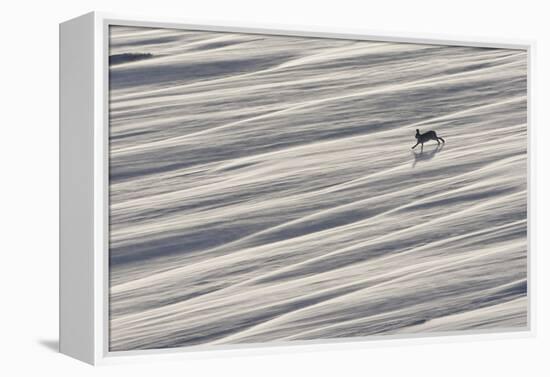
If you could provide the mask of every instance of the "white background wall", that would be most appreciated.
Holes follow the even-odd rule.
[[[550,33],[549,11],[544,1],[483,1],[477,0],[443,1],[291,0],[260,1],[256,0],[124,0],[32,1],[2,2],[1,73],[2,115],[0,125],[0,158],[2,170],[0,218],[2,222],[1,270],[0,343],[1,353],[0,374],[7,376],[28,372],[64,375],[134,375],[161,376],[176,372],[191,376],[293,376],[376,375],[403,376],[499,376],[548,376],[550,351],[548,253],[549,201],[545,194],[550,192],[548,173],[550,161],[549,117]],[[295,351],[274,354],[154,364],[92,368],[52,351],[57,345],[58,293],[58,23],[91,10],[98,10],[202,20],[251,21],[285,24],[361,28],[390,33],[395,32],[435,33],[443,36],[529,38],[537,41],[534,77],[534,123],[537,154],[536,179],[536,228],[532,228],[537,254],[535,264],[537,291],[537,337],[525,339],[443,343],[433,340],[416,345],[392,345],[375,348],[306,352]]]

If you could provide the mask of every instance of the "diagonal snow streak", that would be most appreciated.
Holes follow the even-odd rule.
[[[110,349],[115,351],[199,345],[340,338],[378,334],[411,334],[480,329],[526,328],[527,320],[526,53],[514,50],[456,47],[122,27],[111,28],[111,55],[148,57],[111,66],[110,129]],[[416,128],[435,131],[447,141],[443,146],[428,144],[411,152]]]

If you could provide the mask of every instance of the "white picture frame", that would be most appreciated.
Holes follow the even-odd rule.
[[[60,24],[60,352],[91,364],[101,364],[141,360],[220,356],[238,354],[254,354],[270,352],[292,352],[297,348],[311,350],[379,346],[390,342],[394,344],[459,341],[495,338],[534,336],[533,267],[534,253],[532,239],[533,220],[532,161],[534,154],[532,114],[532,88],[533,72],[532,65],[534,45],[533,41],[499,40],[479,38],[473,39],[440,35],[402,34],[390,34],[373,31],[319,28],[302,26],[241,24],[235,23],[196,23],[183,20],[163,19],[93,12]],[[108,345],[108,234],[109,230],[108,175],[108,29],[110,25],[136,26],[292,36],[449,45],[522,49],[528,53],[527,129],[528,133],[528,220],[528,327],[520,331],[472,331],[432,335],[394,336],[390,335],[340,339],[331,341],[301,341],[250,346],[240,345],[202,346],[156,350],[110,352]]]

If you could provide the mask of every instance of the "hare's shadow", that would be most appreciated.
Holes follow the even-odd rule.
[[[411,153],[413,154],[414,160],[412,166],[414,168],[418,162],[422,161],[426,161],[430,160],[435,157],[435,155],[442,151],[444,147],[444,143],[440,144],[438,144],[436,148],[432,149],[428,152],[425,152],[422,147],[420,151],[421,152],[412,151]]]

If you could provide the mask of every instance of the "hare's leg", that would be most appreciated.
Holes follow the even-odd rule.
[[[411,149],[414,149],[419,143],[418,141]]]

